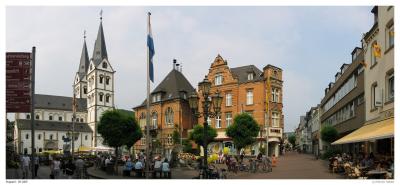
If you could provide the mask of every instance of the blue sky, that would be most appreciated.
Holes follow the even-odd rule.
[[[6,7],[6,51],[29,51],[33,45],[37,47],[36,93],[68,96],[72,96],[72,82],[78,67],[83,41],[83,30],[86,30],[89,55],[91,55],[99,23],[99,11],[103,8],[103,22],[109,59],[115,71],[116,95],[115,99],[117,108],[130,109],[142,102],[145,97],[146,41],[146,11],[152,11],[152,26],[156,54],[154,55],[155,81],[154,88],[171,69],[173,57],[183,64],[183,73],[194,86],[202,80],[214,58],[219,54],[227,60],[230,67],[235,67],[252,64],[261,69],[269,63],[283,69],[284,87],[283,94],[285,122],[285,131],[292,131],[297,125],[301,116],[313,106],[317,105],[323,97],[324,90],[342,64],[351,62],[351,52],[356,46],[360,47],[361,36],[370,29],[373,23],[373,16],[370,12],[371,6],[348,7],[344,6],[330,7],[306,6],[230,7],[122,7],[118,6],[106,7],[89,6],[85,7],[72,6],[68,7]]]

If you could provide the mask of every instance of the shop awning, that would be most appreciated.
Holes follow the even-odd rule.
[[[351,133],[332,143],[332,145],[345,144],[349,143],[353,143],[371,140],[383,139],[387,138],[394,137],[394,118],[390,118],[390,119],[383,120],[378,122],[366,125],[365,125]]]
[[[80,146],[78,150],[80,152],[89,152],[93,150],[93,148],[92,147],[84,146]]]

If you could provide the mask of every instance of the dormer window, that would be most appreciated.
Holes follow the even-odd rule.
[[[254,73],[248,73],[247,78],[248,81],[250,81],[254,79]]]
[[[215,85],[217,86],[218,85],[222,85],[223,78],[222,74],[217,74],[215,77]]]
[[[107,64],[108,63],[104,62],[103,61],[102,66],[105,70],[107,68]]]
[[[157,102],[161,101],[161,95],[159,92],[158,94],[154,94],[153,97],[153,102]]]

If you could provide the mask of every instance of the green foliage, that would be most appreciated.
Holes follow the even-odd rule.
[[[264,145],[261,145],[259,149],[259,152],[263,155],[265,155],[265,151],[266,153],[265,149],[266,149]]]
[[[189,139],[193,141],[197,144],[199,145],[203,145],[204,141],[204,129],[202,125],[198,124],[193,128],[193,130],[189,135]],[[209,126],[207,126],[207,132],[206,134],[207,138],[206,140],[207,144],[211,142],[217,135],[217,130]]]
[[[252,144],[256,141],[256,137],[257,137],[260,130],[260,128],[256,121],[253,118],[253,117],[246,113],[242,113],[235,116],[234,121],[234,123],[226,129],[226,136],[231,137],[238,151],[240,151],[240,149]]]
[[[289,143],[294,147],[296,142],[296,136],[294,135],[290,135],[288,138]]]
[[[108,110],[103,113],[98,126],[98,133],[100,133],[104,140],[103,144],[116,148],[124,145],[131,146],[136,142],[142,137],[142,133],[140,128],[136,120],[132,115],[125,114],[120,111],[116,110]]]
[[[335,141],[338,137],[338,131],[332,126],[326,126],[322,128],[321,133],[321,139],[324,141],[331,143]]]
[[[174,130],[172,135],[173,143],[176,144],[180,143],[180,132],[179,134],[178,130]]]
[[[341,151],[338,149],[334,148],[330,148],[326,150],[324,154],[323,154],[321,158],[324,159],[324,160],[334,156],[336,156],[336,154],[341,154]]]
[[[182,142],[183,146],[183,152],[188,153],[192,153],[194,152],[192,148],[192,144],[190,140],[186,139],[185,138]]]

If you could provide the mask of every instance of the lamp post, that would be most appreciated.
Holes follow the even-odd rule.
[[[208,146],[207,131],[208,124],[207,120],[209,117],[212,118],[219,115],[221,110],[222,97],[217,89],[215,95],[211,95],[210,92],[211,87],[211,83],[208,79],[206,75],[204,79],[204,80],[198,84],[199,88],[199,91],[201,91],[203,99],[202,103],[203,107],[203,112],[198,112],[198,103],[200,98],[198,97],[197,92],[193,92],[193,93],[189,98],[189,105],[191,109],[193,114],[196,118],[200,118],[202,115],[204,118],[204,122],[203,139],[204,137],[203,146],[204,151],[203,166],[204,170],[203,171],[203,178],[205,174],[207,179],[207,177],[206,172],[208,168],[207,161],[207,144]],[[214,110],[212,111],[210,110],[211,106],[212,106]],[[210,99],[211,96],[211,101]]]

